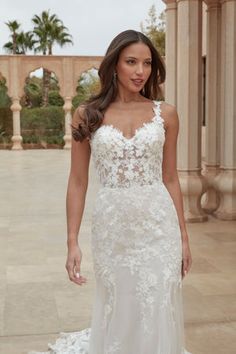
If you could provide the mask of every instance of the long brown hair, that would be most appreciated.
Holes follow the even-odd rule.
[[[90,98],[83,103],[83,117],[80,117],[80,122],[76,128],[71,124],[73,138],[77,141],[81,141],[86,137],[90,138],[92,132],[96,131],[101,124],[106,110],[110,104],[114,101],[118,93],[118,89],[114,75],[115,70],[121,51],[126,47],[134,43],[142,42],[148,46],[151,52],[152,58],[152,70],[149,78],[144,87],[140,92],[142,96],[154,100],[162,98],[162,91],[160,86],[165,80],[166,71],[165,70],[165,65],[160,55],[149,38],[142,33],[134,30],[127,30],[120,33],[112,40],[100,65],[98,73],[100,80],[100,84],[101,88],[98,94],[90,96]]]

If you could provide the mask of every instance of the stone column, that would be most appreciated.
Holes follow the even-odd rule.
[[[213,184],[215,178],[219,172],[220,156],[220,122],[221,118],[220,109],[220,99],[221,95],[220,88],[220,74],[221,70],[220,59],[220,48],[221,40],[220,42],[221,28],[221,8],[218,0],[205,0],[207,7],[207,13],[206,54],[206,136],[205,134],[206,139],[205,143],[206,149],[204,169],[203,174],[207,180],[208,184],[208,189],[204,196],[204,200],[202,206],[207,213],[213,213],[219,206],[219,202],[220,200],[218,191],[214,188]]]
[[[166,70],[165,93],[165,101],[172,104],[176,106],[177,104],[177,5],[176,0],[163,0],[166,4],[166,28],[165,51],[165,62],[167,70]]]
[[[199,222],[206,221],[208,218],[201,207],[201,198],[206,189],[207,184],[205,179],[201,174],[201,140],[202,118],[202,22],[202,1],[194,0],[177,0],[177,13],[178,11],[177,32],[177,108],[180,120],[180,126],[178,144],[178,168],[182,192],[184,201],[185,217],[186,221],[193,222]]]
[[[13,135],[11,139],[13,143],[12,150],[22,150],[22,140],[20,124],[20,114],[21,108],[22,108],[20,104],[21,90],[20,79],[19,81],[20,74],[19,76],[20,70],[20,64],[17,55],[11,55],[9,58],[9,77],[8,88],[9,96],[11,97],[12,101],[11,109],[13,117]]]
[[[64,97],[64,101],[65,101],[63,108],[65,112],[65,134],[63,138],[65,142],[64,149],[70,149],[71,147],[71,126],[70,126],[72,119],[71,111],[72,105],[72,98],[70,97]]]
[[[221,129],[222,133],[221,148],[221,159],[220,164],[221,172],[215,179],[214,185],[220,193],[220,205],[215,214],[219,219],[226,220],[236,220],[236,134],[236,80],[236,0],[222,0],[222,40],[221,63],[222,80],[221,85],[222,89],[221,100],[221,106],[222,122]]]
[[[13,143],[12,150],[22,150],[22,140],[20,125],[20,112],[22,107],[21,106],[19,102],[20,101],[18,97],[13,97],[12,99],[12,103],[11,107],[10,107],[13,113],[13,135],[11,139]]]

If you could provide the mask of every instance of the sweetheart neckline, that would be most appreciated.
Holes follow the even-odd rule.
[[[154,124],[156,118],[160,118],[160,119],[163,125],[164,123],[164,121],[160,114],[161,110],[160,109],[160,103],[163,101],[158,101],[152,100],[154,104],[152,108],[155,114],[149,121],[143,122],[141,126],[136,128],[132,137],[131,138],[127,138],[124,134],[122,130],[112,124],[103,124],[94,132],[93,136],[99,130],[105,127],[106,128],[111,129],[117,132],[122,138],[124,140],[128,142],[130,142],[135,139],[139,132],[148,126]],[[157,109],[157,114],[155,110],[155,109]]]

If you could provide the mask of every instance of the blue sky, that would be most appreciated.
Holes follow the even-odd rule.
[[[6,54],[1,47],[9,40],[9,32],[5,22],[17,19],[22,25],[22,30],[27,31],[32,29],[31,19],[34,14],[39,14],[44,10],[50,9],[50,13],[56,13],[68,29],[73,38],[74,45],[61,48],[54,48],[54,54],[65,55],[104,55],[107,47],[112,39],[120,32],[127,29],[131,29],[140,30],[140,24],[142,20],[145,25],[145,19],[147,19],[150,7],[154,4],[158,14],[165,9],[165,5],[163,1],[143,0],[72,0],[65,1],[55,0],[39,0],[41,1],[23,0],[19,1],[13,0],[1,0],[0,25],[0,54]]]

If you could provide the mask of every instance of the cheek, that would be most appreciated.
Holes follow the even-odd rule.
[[[130,76],[130,73],[131,75],[133,71],[131,66],[125,65],[123,65],[120,69],[120,75],[121,77],[125,77]]]

